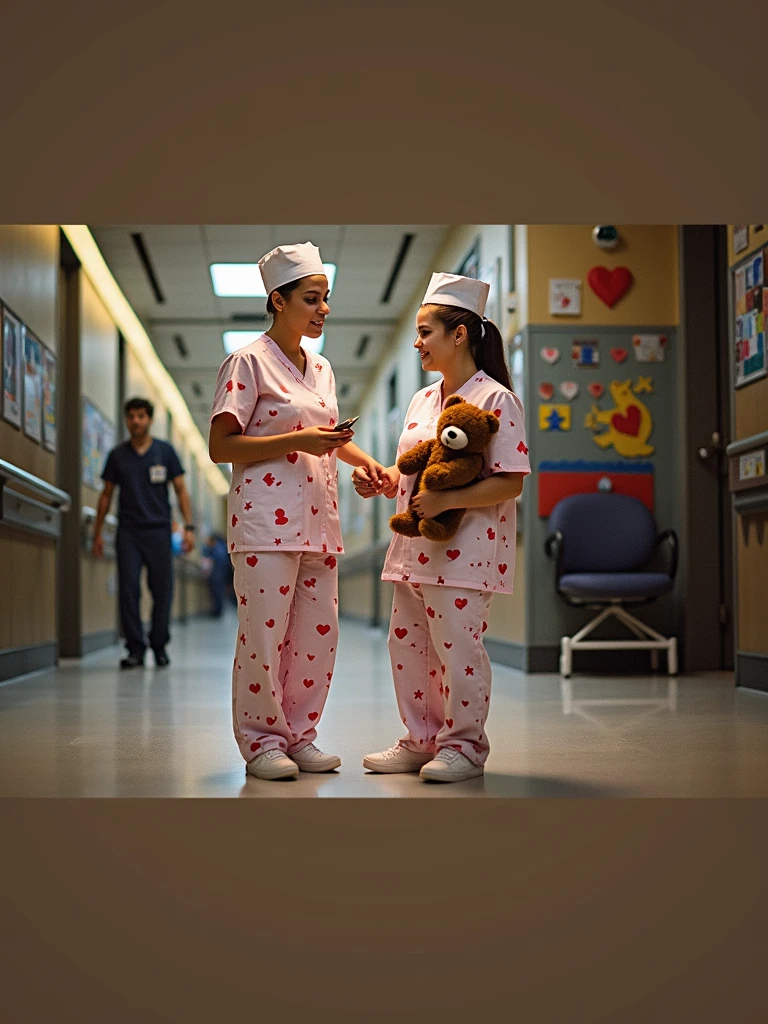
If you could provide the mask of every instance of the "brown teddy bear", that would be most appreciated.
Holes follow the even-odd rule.
[[[459,396],[453,394],[447,400],[438,421],[437,438],[422,442],[402,454],[396,464],[403,475],[417,474],[412,490],[412,496],[424,490],[447,490],[465,486],[475,481],[483,467],[483,452],[499,425],[497,417],[467,402]],[[455,535],[466,511],[462,508],[450,509],[433,518],[419,518],[413,507],[390,517],[390,527],[396,533],[412,537],[421,535],[432,541],[448,541]]]

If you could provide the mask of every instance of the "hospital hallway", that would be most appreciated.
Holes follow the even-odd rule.
[[[644,676],[530,675],[496,664],[488,728],[491,750],[484,777],[448,785],[423,783],[416,775],[373,775],[361,768],[362,755],[388,746],[404,733],[395,706],[385,633],[344,618],[335,675],[318,736],[318,746],[342,756],[342,769],[326,775],[302,774],[297,781],[269,782],[247,777],[231,731],[230,674],[236,618],[231,611],[222,620],[198,619],[174,627],[169,669],[154,669],[149,654],[145,669],[119,670],[120,648],[115,646],[0,685],[0,748],[3,752],[1,797],[479,797],[768,797],[764,744],[768,696],[734,687],[731,673]]]

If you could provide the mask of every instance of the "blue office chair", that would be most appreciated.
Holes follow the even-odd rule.
[[[635,649],[650,650],[652,668],[658,668],[658,650],[666,650],[668,675],[677,675],[677,642],[675,637],[666,638],[630,614],[625,607],[647,604],[672,591],[677,570],[678,550],[677,536],[672,529],[658,534],[652,514],[638,498],[611,493],[588,493],[569,496],[556,505],[549,518],[550,533],[545,543],[546,554],[555,560],[556,591],[568,606],[593,609],[599,612],[587,625],[573,636],[561,638],[560,674],[566,677],[571,675],[573,650],[612,650]],[[627,641],[584,639],[609,616],[617,617],[637,639]]]

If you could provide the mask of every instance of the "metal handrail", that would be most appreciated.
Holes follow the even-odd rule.
[[[71,504],[71,498],[69,494],[26,471],[0,458],[0,479],[17,482],[40,497],[47,499],[50,503],[63,512],[69,511]]]
[[[750,450],[768,442],[768,431],[764,431],[750,437],[744,438],[733,442],[726,447],[726,454],[728,457]]]
[[[81,514],[84,519],[89,520],[97,518],[97,510],[87,506],[83,506],[81,509]],[[103,521],[106,526],[117,527],[118,523],[117,517],[111,514],[107,514]]]

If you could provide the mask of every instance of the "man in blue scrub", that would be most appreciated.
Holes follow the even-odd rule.
[[[173,582],[171,534],[171,512],[168,494],[168,483],[173,485],[185,523],[184,550],[189,551],[194,545],[194,528],[190,498],[183,479],[184,470],[172,445],[151,436],[150,431],[154,409],[150,401],[134,397],[124,405],[125,420],[130,439],[114,448],[109,454],[102,475],[104,486],[98,505],[92,551],[95,557],[103,556],[102,524],[109,509],[115,485],[119,487],[118,525],[116,544],[121,618],[128,654],[119,664],[126,669],[143,666],[146,646],[140,612],[140,581],[142,566],[146,565],[149,588],[153,599],[152,622],[148,640],[158,667],[168,666],[169,660],[165,648],[170,639],[169,628]]]

